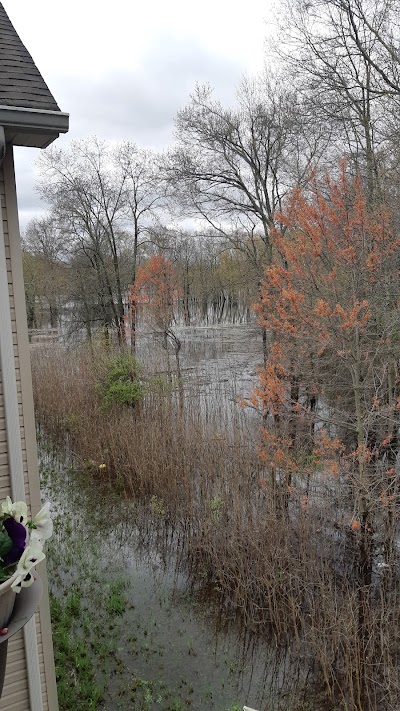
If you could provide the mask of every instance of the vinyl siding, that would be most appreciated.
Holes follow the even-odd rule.
[[[20,345],[21,323],[17,323],[16,285],[14,281],[21,278],[22,270],[21,264],[16,264],[11,260],[19,257],[19,249],[10,248],[10,239],[19,239],[19,235],[15,233],[15,228],[10,237],[9,232],[6,197],[10,193],[8,185],[5,191],[3,168],[0,168],[0,190],[4,236],[5,242],[10,303],[18,397],[26,499],[28,506],[39,498],[39,486],[37,472],[28,472],[27,439],[25,431],[27,427],[34,428],[33,417],[26,421],[24,410],[25,391],[23,393],[20,364]],[[0,703],[0,711],[37,711],[30,708],[26,660],[23,635],[21,631],[10,641],[5,680],[2,697]],[[8,466],[7,442],[5,416],[0,371],[0,500],[10,494],[10,476]],[[41,615],[38,611],[36,615],[36,623],[43,704],[44,711],[54,711],[49,708],[44,658],[41,621]],[[30,438],[34,437],[34,432],[30,431]],[[48,628],[45,633],[50,634]]]

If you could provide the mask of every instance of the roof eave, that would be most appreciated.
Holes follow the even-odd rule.
[[[69,114],[59,111],[55,111],[15,107],[4,105],[0,105],[0,126],[4,127],[7,141],[17,145],[45,148],[61,134],[69,131]]]

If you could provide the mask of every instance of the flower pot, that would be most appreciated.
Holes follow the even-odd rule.
[[[13,610],[16,596],[16,593],[11,587],[17,575],[15,572],[8,580],[0,584],[0,630],[7,627],[12,615]]]

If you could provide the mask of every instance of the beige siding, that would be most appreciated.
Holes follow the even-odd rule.
[[[35,445],[35,438],[31,389],[28,348],[20,250],[16,208],[10,177],[13,173],[12,156],[8,156],[9,166],[4,171],[0,167],[0,191],[8,277],[18,397],[26,499],[34,515],[40,504],[40,497]],[[21,632],[10,641],[5,681],[2,698],[0,702],[0,711],[37,711],[30,708],[28,683],[23,636]],[[46,597],[36,617],[36,623],[43,704],[44,711],[56,711],[57,703],[55,696],[54,671],[52,663],[52,651],[48,604]],[[10,477],[8,467],[7,442],[3,398],[0,373],[0,500],[10,493]],[[46,574],[43,568],[40,572],[46,585]],[[51,701],[49,705],[48,692],[48,685]],[[8,182],[5,188],[5,175]]]

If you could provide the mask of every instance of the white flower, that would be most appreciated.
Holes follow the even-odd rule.
[[[20,501],[13,503],[10,497],[7,495],[6,501],[1,504],[1,510],[3,515],[5,514],[11,516],[18,522],[25,525],[27,518],[27,507],[26,502]]]
[[[15,592],[19,592],[21,588],[29,586],[33,581],[33,577],[31,574],[31,569],[45,558],[41,543],[37,540],[35,540],[25,549],[18,563],[16,571],[16,578],[11,587]]]
[[[16,571],[18,574],[23,576],[30,571],[32,567],[33,567],[43,560],[44,560],[45,556],[43,552],[43,547],[39,541],[32,541],[28,547],[24,551],[18,563]]]
[[[30,572],[23,578],[20,576],[15,580],[11,587],[12,587],[13,591],[17,593],[24,587],[29,587],[34,583],[35,579],[34,575]]]
[[[31,530],[31,541],[43,541],[48,539],[51,537],[53,530],[53,523],[49,515],[50,511],[50,504],[51,503],[47,502],[34,518],[33,522],[34,526]]]
[[[13,505],[11,498],[7,495],[6,500],[6,501],[1,504],[1,509],[3,514],[5,514],[12,515]]]

